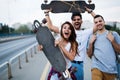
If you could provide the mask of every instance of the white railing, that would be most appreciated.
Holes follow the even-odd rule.
[[[38,53],[36,51],[37,43],[36,43],[32,45],[26,49],[22,51],[16,55],[12,57],[12,58],[0,65],[0,68],[5,67],[3,66],[7,65],[8,71],[8,79],[12,78],[13,77],[12,72],[11,66],[13,61],[14,60],[18,58],[19,62],[18,60],[19,64],[19,69],[23,68],[22,67],[21,64],[21,57],[24,53],[25,55],[26,63],[29,62],[28,58],[28,54],[32,55],[30,56],[33,57],[33,53],[36,53],[34,54]],[[30,49],[30,53],[26,53],[29,51]],[[34,51],[35,52],[33,52],[33,51]]]

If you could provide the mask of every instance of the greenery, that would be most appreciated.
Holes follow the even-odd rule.
[[[0,27],[0,34],[10,34],[17,33],[18,35],[18,33],[22,34],[20,33],[24,34],[28,33],[26,34],[31,33],[33,33],[32,29],[31,31],[29,27],[28,29],[28,26],[24,24],[21,24],[18,29],[15,29],[10,27],[6,24],[3,25],[1,22]]]
[[[13,32],[18,33],[31,33],[31,30],[29,29],[27,25],[21,25],[18,29]]]
[[[120,36],[120,28],[116,27],[116,25],[112,26],[108,25],[105,25],[105,27],[107,30],[116,31]]]
[[[1,25],[0,33],[11,33],[15,31],[15,29],[8,26],[9,25],[3,24],[5,25]]]

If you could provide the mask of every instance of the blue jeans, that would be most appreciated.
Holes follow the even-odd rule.
[[[79,63],[81,64],[75,63],[72,62],[72,66],[77,68],[77,72],[74,73],[77,79],[78,80],[84,80],[84,73],[83,66],[83,62]]]

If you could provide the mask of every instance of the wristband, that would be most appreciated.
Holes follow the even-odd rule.
[[[44,13],[47,14],[45,13],[49,13],[49,11],[45,11]]]
[[[49,13],[46,13],[45,16],[49,16]]]
[[[88,10],[88,13],[92,13],[93,11],[94,10],[90,10],[89,12]]]
[[[49,16],[49,10],[48,12],[44,12],[45,14],[45,16]]]

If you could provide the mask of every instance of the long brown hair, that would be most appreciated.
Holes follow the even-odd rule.
[[[71,49],[73,50],[75,46],[75,50],[77,54],[78,53],[77,49],[78,51],[78,44],[76,40],[76,35],[75,30],[73,26],[70,22],[66,21],[67,22],[64,22],[61,26],[60,34],[62,38],[63,37],[65,39],[63,35],[62,30],[64,25],[67,24],[70,26],[71,33],[69,38],[68,39],[68,40],[71,44]]]

